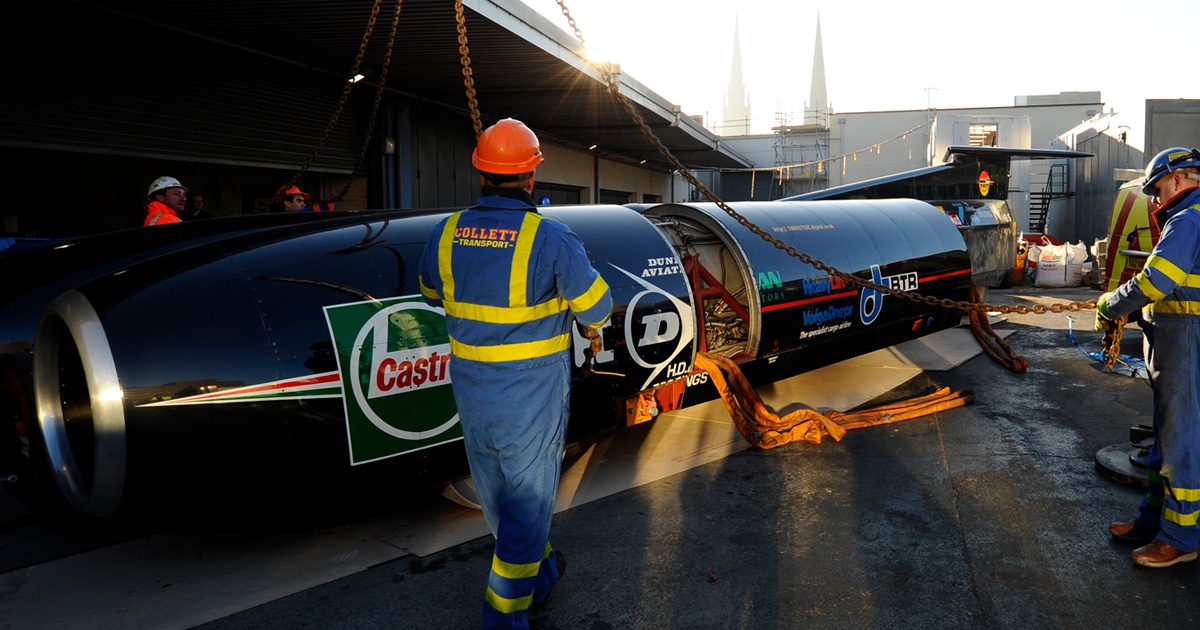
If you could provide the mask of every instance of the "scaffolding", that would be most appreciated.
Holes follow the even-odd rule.
[[[773,127],[775,166],[778,170],[778,197],[789,196],[827,188],[829,184],[829,175],[828,170],[832,165],[823,161],[830,157],[829,146],[829,128],[819,124],[807,124],[797,125],[791,124],[791,115],[779,111],[776,115],[777,124]],[[804,166],[790,168],[789,166],[799,164]]]

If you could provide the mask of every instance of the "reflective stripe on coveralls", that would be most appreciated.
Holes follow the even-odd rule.
[[[1147,460],[1149,489],[1139,511],[1137,527],[1158,531],[1158,539],[1182,551],[1196,550],[1200,544],[1200,192],[1200,188],[1185,192],[1164,206],[1167,217],[1160,240],[1142,271],[1115,291],[1109,300],[1108,311],[1114,318],[1127,315],[1144,306],[1144,350],[1154,392],[1154,440]]]
[[[443,225],[438,241],[437,255],[441,293],[422,282],[422,295],[440,301],[448,317],[485,327],[504,324],[521,325],[566,318],[568,309],[587,324],[595,327],[607,320],[607,310],[603,309],[603,316],[589,319],[585,316],[601,306],[609,291],[607,284],[598,273],[587,288],[570,299],[555,295],[544,301],[530,305],[527,295],[532,251],[543,221],[541,216],[531,212],[524,213],[518,229],[459,227],[463,212],[450,215]],[[470,302],[458,299],[452,261],[457,244],[477,248],[512,250],[509,266],[506,306]],[[464,340],[450,330],[450,342],[453,355],[481,362],[493,362],[532,359],[567,350],[571,344],[570,327],[554,327],[559,334],[519,341],[494,343],[495,338],[513,339],[511,330],[498,335],[484,335],[485,343],[472,343],[473,339]]]
[[[520,581],[528,581],[538,577],[543,563],[551,557],[552,547],[548,542],[542,557],[539,561],[522,564],[515,564],[502,561],[498,556],[494,555],[485,596],[486,603],[500,613],[509,614],[528,609],[534,601],[534,595],[525,595],[513,598],[504,597],[497,592],[508,590],[510,584]],[[537,592],[536,588],[531,590],[527,588],[519,592]],[[543,594],[549,589],[542,589]]]

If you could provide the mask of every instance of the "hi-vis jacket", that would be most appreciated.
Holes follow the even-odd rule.
[[[579,238],[567,226],[537,214],[535,207],[524,201],[502,196],[484,196],[474,208],[452,214],[433,229],[420,264],[419,275],[422,293],[428,303],[445,308],[447,330],[454,356],[486,363],[534,359],[549,356],[572,347],[571,314],[584,324],[598,329],[611,314],[612,301],[608,285],[592,266]]]
[[[1116,290],[1109,299],[1108,312],[1113,318],[1127,315],[1144,306],[1144,317],[1151,322],[1162,316],[1200,316],[1200,187],[1181,194],[1181,198],[1164,206],[1166,219],[1159,241],[1139,274]]]
[[[152,201],[148,204],[147,213],[143,226],[163,225],[171,223],[178,223],[182,221],[177,215],[173,209],[158,201]]]

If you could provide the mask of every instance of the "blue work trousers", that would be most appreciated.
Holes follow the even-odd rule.
[[[555,555],[548,541],[561,467],[569,403],[570,354],[562,351],[551,356],[531,360],[489,363],[453,358],[451,365],[454,391],[464,435],[465,448],[480,504],[496,541],[483,609],[484,628],[528,628],[527,608],[546,597],[559,578]]]
[[[1153,323],[1145,326],[1144,351],[1153,389],[1153,442],[1148,459],[1148,493],[1139,508],[1138,528],[1158,532],[1157,538],[1182,551],[1196,550],[1200,544],[1200,443],[1200,316],[1155,316]]]

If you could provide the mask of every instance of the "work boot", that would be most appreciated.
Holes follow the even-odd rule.
[[[1198,555],[1196,551],[1187,552],[1179,550],[1168,544],[1157,539],[1146,545],[1135,549],[1132,553],[1132,558],[1135,563],[1142,566],[1153,568],[1159,568],[1168,567],[1178,563],[1195,561]]]
[[[560,551],[555,551],[555,561],[558,572],[559,579],[550,589],[544,597],[533,602],[531,606],[531,610],[540,609],[550,601],[559,583],[565,574],[566,562],[565,558]]]
[[[1112,522],[1108,527],[1108,531],[1113,539],[1121,541],[1144,545],[1154,540],[1156,532],[1149,531],[1138,527],[1136,521],[1128,522]]]

